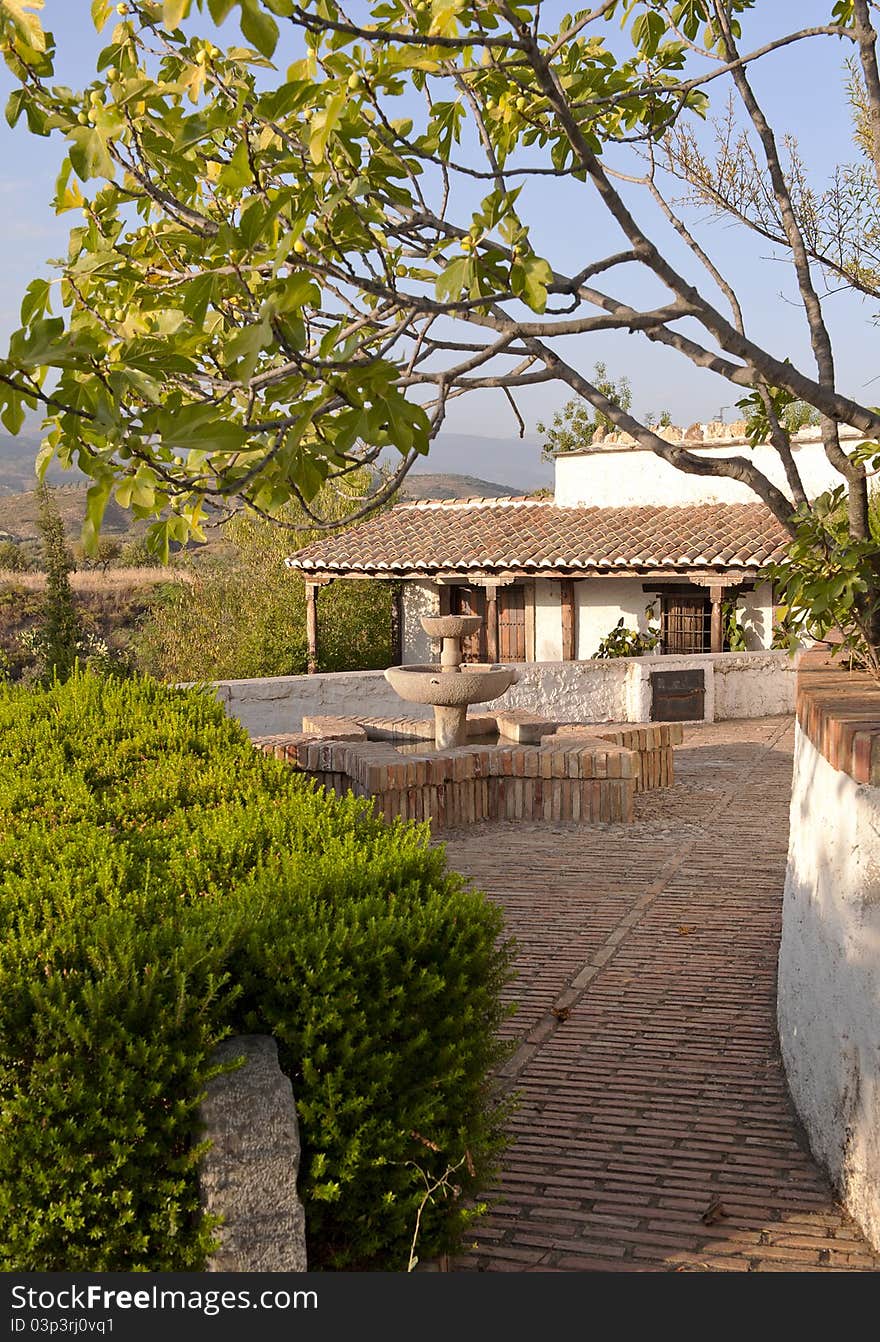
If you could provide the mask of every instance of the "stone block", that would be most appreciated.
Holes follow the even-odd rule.
[[[520,744],[539,744],[543,735],[549,734],[555,731],[557,725],[554,720],[519,710],[503,711],[495,715],[498,731],[502,737]]]
[[[276,1043],[269,1036],[239,1036],[224,1041],[215,1049],[214,1060],[225,1065],[243,1056],[244,1064],[235,1071],[223,1073],[209,1081],[200,1111],[205,1137],[211,1144],[199,1166],[200,1197],[204,1213],[224,1218],[217,1235],[220,1243],[206,1265],[209,1272],[304,1272],[307,1268],[304,1215],[296,1187],[300,1156],[299,1132],[291,1084],[279,1069]]]

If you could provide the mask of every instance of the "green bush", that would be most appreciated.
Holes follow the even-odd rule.
[[[499,1055],[500,989],[509,974],[509,947],[499,944],[499,912],[446,868],[443,850],[429,847],[427,827],[378,821],[365,801],[327,797],[280,763],[258,753],[211,697],[138,680],[108,681],[79,673],[46,691],[0,686],[0,1268],[7,1270],[193,1270],[203,1263],[212,1233],[199,1212],[195,1166],[199,1154],[198,1101],[211,1074],[212,1046],[231,1031],[272,1032],[294,1087],[304,1147],[300,1187],[306,1210],[310,1264],[315,1267],[403,1269],[426,1185],[453,1169],[461,1197],[427,1203],[417,1249],[423,1258],[454,1246],[473,1213],[467,1210],[500,1151],[503,1111],[488,1088]]]
[[[305,584],[299,575],[286,567],[285,559],[315,536],[295,509],[287,508],[280,520],[301,529],[292,530],[245,512],[236,516],[223,528],[229,551],[216,559],[200,559],[191,565],[190,582],[166,585],[158,594],[137,643],[139,665],[144,671],[164,680],[181,682],[304,674],[308,665]],[[388,582],[338,581],[319,592],[318,670],[326,672],[383,669],[392,661],[391,634],[393,591]]]
[[[623,616],[601,641],[597,649],[593,654],[593,659],[611,659],[621,657],[638,657],[648,655],[656,649],[660,641],[659,630],[649,627],[645,633],[625,627],[625,620]],[[646,613],[650,619],[653,614],[653,607],[648,607]]]

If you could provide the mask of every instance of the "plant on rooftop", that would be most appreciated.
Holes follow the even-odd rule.
[[[0,685],[0,1269],[21,1271],[198,1270],[213,1236],[200,1211],[196,1175],[199,1099],[212,1072],[211,1049],[229,1032],[272,1033],[296,1097],[303,1147],[300,1192],[305,1204],[310,1267],[406,1269],[418,1215],[421,1257],[453,1248],[474,1214],[467,1199],[484,1181],[499,1150],[504,1109],[489,1091],[490,1072],[499,1059],[500,988],[509,975],[509,947],[499,943],[500,913],[446,868],[443,850],[429,845],[427,827],[376,820],[368,802],[326,796],[253,747],[210,695],[167,689],[147,680],[109,680],[75,672],[66,684],[33,691]],[[460,1198],[423,1207],[425,1183],[464,1161],[457,1174]]]
[[[29,285],[0,376],[2,423],[16,433],[29,407],[47,415],[41,469],[54,455],[92,476],[85,541],[92,544],[110,495],[148,519],[158,551],[199,531],[206,504],[240,497],[271,517],[293,496],[320,525],[339,525],[312,506],[322,485],[395,449],[400,469],[370,492],[385,499],[440,429],[450,401],[478,388],[502,391],[522,429],[518,390],[552,381],[682,472],[728,477],[751,488],[788,530],[798,555],[808,502],[792,445],[792,418],[779,407],[800,404],[818,419],[824,449],[846,492],[847,542],[836,561],[857,563],[854,635],[861,649],[880,649],[880,549],[869,536],[866,470],[880,463],[880,412],[841,386],[822,284],[878,296],[877,209],[880,196],[880,85],[872,0],[830,0],[823,21],[799,28],[793,6],[761,6],[776,25],[768,41],[751,37],[757,0],[608,0],[571,16],[537,0],[373,0],[352,13],[328,0],[128,0],[85,90],[55,86],[53,42],[29,4],[0,0],[0,42],[16,83],[6,115],[67,143],[54,206],[80,212],[56,286],[41,278]],[[719,377],[758,406],[787,484],[783,491],[745,452],[709,459],[665,438],[585,369],[584,337],[630,332]],[[828,87],[839,78],[839,50],[851,57],[847,82],[859,158],[816,186],[788,131],[772,128],[754,88],[782,48],[826,41]],[[735,286],[695,230],[705,206],[772,242],[796,293],[811,354],[803,368],[754,325]],[[539,228],[533,200],[552,201],[555,186],[565,187],[562,204]],[[584,227],[571,257],[570,220],[596,216],[613,229]],[[724,131],[712,151],[701,121],[712,110]],[[864,435],[864,447],[847,451],[838,432],[846,424]],[[108,0],[93,0],[95,26],[103,30],[115,8]],[[611,19],[621,20],[626,36],[609,40]],[[684,179],[690,204],[671,202]]]

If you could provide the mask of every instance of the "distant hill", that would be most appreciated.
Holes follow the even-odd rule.
[[[472,497],[491,498],[509,496],[522,496],[526,491],[515,486],[495,483],[468,475],[452,473],[428,473],[415,475],[410,473],[403,482],[400,492],[401,499],[458,499]]]
[[[551,485],[553,481],[553,467],[541,460],[541,449],[537,438],[497,438],[452,432],[443,429],[431,445],[428,455],[419,461],[416,468],[419,472],[458,474],[468,475],[476,469],[490,478],[498,478],[515,482],[515,491],[520,493]]]
[[[0,428],[0,495],[17,494],[33,490],[35,483],[35,462],[40,444],[40,436],[28,430],[15,437],[5,434]],[[86,478],[77,470],[65,471],[56,463],[52,463],[46,477],[49,483],[56,485],[82,484]]]
[[[0,536],[22,541],[35,540],[38,536],[38,505],[35,493],[31,489],[26,492],[10,492],[0,494]],[[54,496],[68,539],[77,542],[85,518],[86,484],[53,485]],[[133,526],[131,513],[123,509],[111,498],[105,512],[102,533],[109,536],[120,536],[143,530],[143,524]]]

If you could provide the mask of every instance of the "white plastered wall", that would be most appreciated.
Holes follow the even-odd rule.
[[[600,446],[590,452],[562,454],[555,458],[555,502],[561,506],[619,507],[628,506],[675,506],[704,503],[757,503],[757,496],[748,486],[729,478],[689,474],[681,471],[650,451],[626,447]],[[795,458],[808,496],[813,497],[826,490],[845,483],[843,477],[831,467],[820,442],[793,444]],[[686,442],[687,448],[709,459],[742,454],[747,450],[749,459],[787,495],[788,489],[781,461],[774,449],[768,446],[745,450],[741,444],[707,447]]]
[[[737,602],[740,622],[744,629],[748,651],[754,651],[770,648],[772,643],[773,607],[772,585],[768,582],[757,583],[753,592],[743,592]]]
[[[540,662],[550,662],[562,660],[561,589],[559,581],[537,578],[534,585],[535,661]]]
[[[778,1017],[782,1052],[791,1093],[817,1159],[826,1167],[842,1200],[874,1246],[880,1250],[880,789],[858,784],[847,774],[835,769],[798,728],[794,763],[789,850],[779,962]]]
[[[588,659],[594,657],[601,642],[623,616],[626,628],[645,633],[649,625],[645,610],[654,599],[651,594],[643,591],[641,579],[617,578],[598,578],[574,581],[577,615],[576,654],[578,659]]]
[[[421,626],[421,616],[439,614],[439,589],[437,584],[427,581],[408,581],[403,583],[402,659],[404,665],[431,663],[434,659],[434,645]]]

